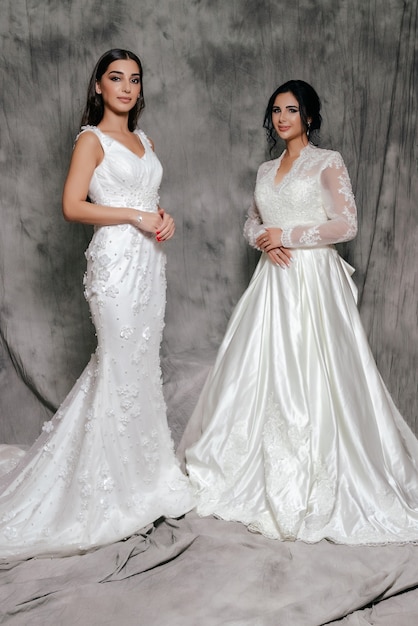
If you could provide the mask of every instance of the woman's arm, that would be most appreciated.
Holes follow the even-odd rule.
[[[79,136],[74,149],[67,177],[64,185],[62,205],[64,217],[67,221],[71,221],[102,226],[124,224],[130,224],[147,232],[156,233],[162,223],[162,216],[158,213],[151,213],[130,208],[112,207],[93,204],[87,201],[89,185],[95,169],[101,162],[104,155],[100,142],[93,132],[84,132]],[[138,217],[142,217],[142,221],[138,222]]]
[[[244,236],[247,240],[250,245],[258,250],[261,250],[256,243],[259,236],[266,231],[265,227],[262,223],[260,214],[256,205],[255,201],[254,199],[248,211],[247,218],[244,227]]]
[[[247,220],[244,226],[244,235],[250,245],[258,250],[266,252],[273,263],[280,266],[284,269],[290,265],[292,255],[288,250],[279,243],[269,246],[269,234],[271,230],[265,228],[261,221],[261,218],[254,200],[248,212]],[[274,229],[280,231],[280,236],[282,232],[281,229]],[[266,248],[268,245],[268,251]]]
[[[302,225],[283,230],[280,237],[281,244],[289,248],[297,248],[321,246],[348,241],[354,238],[357,233],[357,212],[353,193],[348,173],[340,154],[335,152],[333,160],[321,173],[321,190],[324,208],[328,218],[325,223],[310,226]]]

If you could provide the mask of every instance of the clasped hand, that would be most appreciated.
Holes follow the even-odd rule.
[[[290,249],[284,247],[281,242],[282,233],[282,229],[278,228],[267,228],[266,231],[259,236],[256,241],[257,247],[267,254],[273,263],[280,266],[284,269],[290,266],[292,257]]]
[[[141,212],[142,220],[137,226],[142,230],[154,234],[158,242],[166,241],[173,237],[175,230],[175,224],[173,218],[163,209],[159,207],[158,212]]]

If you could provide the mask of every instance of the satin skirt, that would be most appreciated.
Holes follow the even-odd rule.
[[[368,544],[418,542],[418,441],[395,407],[376,367],[357,311],[355,286],[350,276],[353,270],[341,258],[333,247],[293,251],[294,264],[286,271],[272,264],[266,255],[262,256],[248,288],[235,308],[217,357],[180,445],[186,449],[187,471],[196,493],[198,513],[242,522],[252,529],[272,538],[315,542],[325,539],[346,544]]]

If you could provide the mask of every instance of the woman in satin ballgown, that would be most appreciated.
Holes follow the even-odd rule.
[[[141,63],[138,57],[130,51],[115,49],[104,54],[97,63],[90,82],[82,129],[77,139],[63,193],[63,209],[66,220],[95,225],[95,231],[86,254],[85,294],[89,304],[98,339],[98,347],[83,373],[51,421],[44,424],[42,434],[16,467],[0,480],[0,557],[7,558],[41,555],[68,555],[123,539],[163,516],[178,517],[190,510],[194,505],[188,479],[184,476],[175,457],[163,399],[159,352],[164,319],[166,288],[164,242],[173,236],[175,228],[172,217],[158,206],[162,168],[151,143],[143,131],[136,128],[138,118],[144,106]]]
[[[333,244],[351,240],[357,233],[356,207],[347,170],[338,152],[318,148],[310,141],[321,126],[320,101],[314,89],[303,81],[290,81],[274,91],[267,106],[264,125],[275,144],[277,136],[287,144],[282,156],[259,166],[253,203],[244,231],[249,243],[263,253],[247,290],[235,308],[215,362],[184,435],[180,450],[186,449],[186,468],[196,493],[198,513],[241,522],[271,538],[317,542],[324,538],[347,544],[367,544],[418,541],[418,441],[396,409],[377,370],[356,308],[356,290],[351,278],[352,269],[339,256]]]

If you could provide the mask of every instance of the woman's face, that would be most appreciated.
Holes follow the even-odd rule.
[[[141,92],[140,69],[135,61],[130,60],[118,60],[111,62],[99,81],[96,82],[96,92],[102,95],[104,106],[110,109],[116,113],[124,113],[128,112],[134,107]]]
[[[290,92],[277,94],[273,104],[272,111],[272,121],[274,129],[280,138],[287,142],[297,138],[301,138],[306,135],[301,118],[299,104],[295,96]]]

